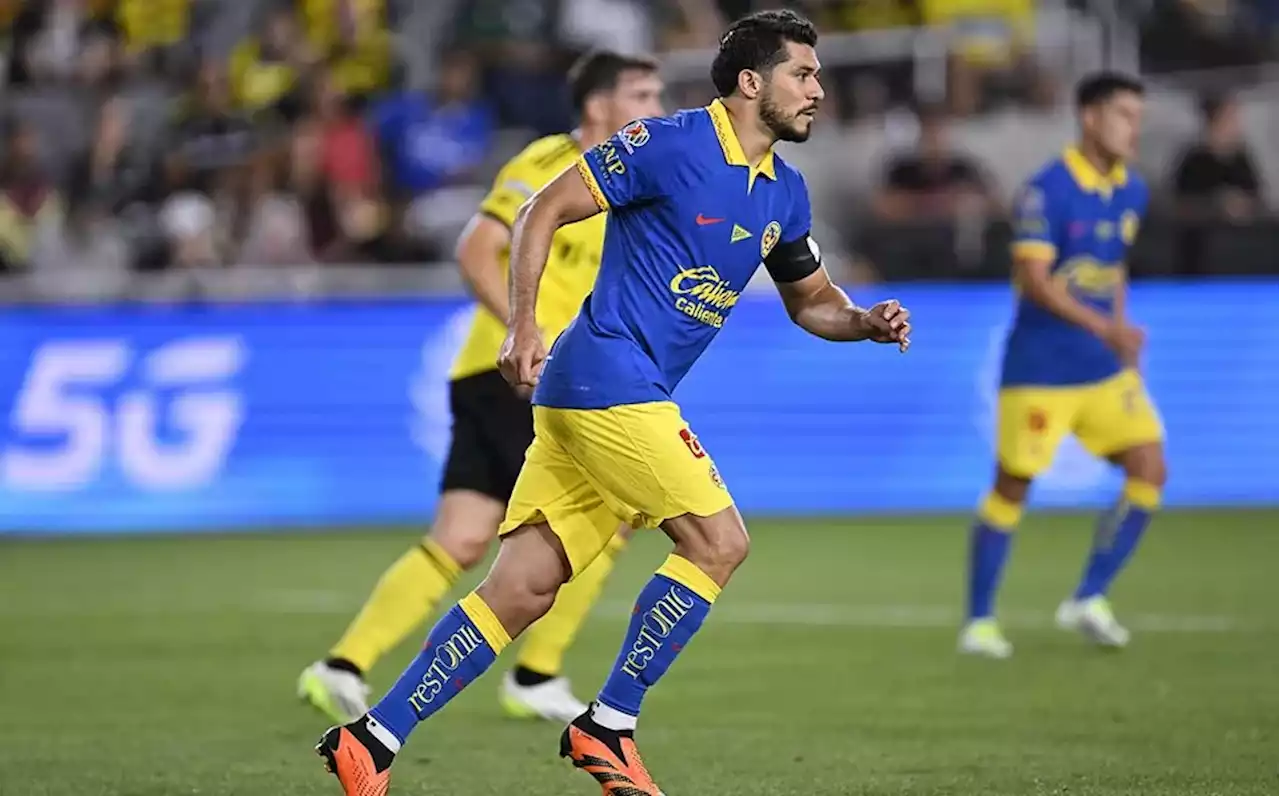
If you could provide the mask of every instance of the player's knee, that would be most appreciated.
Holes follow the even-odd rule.
[[[485,528],[483,533],[471,532],[439,532],[434,530],[426,537],[452,558],[462,570],[471,570],[482,562],[488,552],[493,537]]]
[[[508,629],[526,627],[548,612],[552,606],[559,588],[559,584],[549,586],[533,578],[496,577],[492,571],[490,575],[476,590]]]
[[[545,526],[529,526],[504,537],[498,556],[488,575],[477,591],[509,631],[519,632],[550,610],[560,587],[570,578],[571,570],[563,550],[554,534]]]
[[[505,513],[505,505],[492,496],[471,490],[453,489],[445,492],[441,497],[435,521],[428,535],[429,541],[454,560],[460,569],[469,570],[480,564],[488,553]]]
[[[676,545],[675,553],[695,564],[721,586],[725,585],[732,574],[747,558],[750,550],[749,537],[740,519],[735,522],[725,521],[699,524],[697,531],[692,533],[681,533]]]
[[[1031,483],[1031,479],[1013,474],[1000,467],[997,471],[993,492],[1007,503],[1018,506],[1025,504]]]
[[[714,535],[710,540],[706,552],[707,558],[712,565],[723,571],[731,571],[741,565],[747,559],[750,549],[749,538],[743,528],[733,528]]]
[[[1144,458],[1138,468],[1130,474],[1131,478],[1144,482],[1162,490],[1168,481],[1167,462],[1162,455],[1156,454]]]
[[[1127,480],[1146,484],[1157,489],[1163,489],[1167,481],[1168,476],[1166,459],[1161,446],[1155,445],[1138,447],[1125,453],[1122,463]]]

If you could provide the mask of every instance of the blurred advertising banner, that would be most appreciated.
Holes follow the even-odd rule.
[[[0,319],[0,533],[173,531],[429,522],[450,430],[446,373],[474,310],[461,298],[5,309]],[[675,396],[745,513],[780,515],[971,510],[992,476],[993,417],[1000,348],[1013,303],[1007,287],[885,286],[855,296],[862,303],[895,296],[911,307],[916,330],[910,354],[875,345],[839,345],[812,339],[791,325],[775,296],[750,293]],[[1143,370],[1168,428],[1170,473],[1166,504],[1188,506],[1274,505],[1278,488],[1277,282],[1219,280],[1201,283],[1141,283],[1132,288],[1131,313],[1150,333]],[[1116,495],[1118,476],[1069,441],[1035,491],[1034,503],[1041,506],[1101,506]]]

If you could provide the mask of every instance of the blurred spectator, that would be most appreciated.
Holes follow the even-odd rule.
[[[1224,221],[1234,224],[1244,224],[1253,220],[1265,209],[1260,193],[1260,179],[1244,140],[1240,107],[1231,97],[1211,97],[1202,101],[1202,138],[1188,146],[1175,167],[1172,181],[1178,215],[1184,225],[1179,254],[1182,273],[1201,274],[1205,269],[1206,227]]]
[[[334,79],[342,92],[349,97],[366,97],[388,86],[392,65],[392,41],[388,26],[386,0],[296,0],[301,6],[306,34],[310,45],[332,66]]]
[[[891,107],[912,101],[914,64],[909,57],[898,59],[888,59],[873,63],[862,63],[834,66],[830,71],[834,78],[828,81],[828,104],[835,106],[841,117],[846,119],[881,114]],[[804,7],[823,29],[845,33],[864,33],[914,27],[923,24],[918,0],[805,0]]]
[[[294,190],[295,186],[294,178],[295,160],[291,145],[266,153],[257,162],[254,198],[237,262],[250,265],[296,265],[314,262],[306,212]]]
[[[961,215],[987,215],[994,210],[993,194],[977,163],[969,157],[953,150],[948,140],[946,116],[940,109],[930,108],[919,114],[918,142],[915,151],[897,155],[890,160],[880,192],[875,201],[875,212],[884,220],[897,222],[954,220]]]
[[[185,67],[190,53],[186,43],[192,24],[192,0],[107,0],[103,5],[115,4],[114,19],[122,40],[125,63],[135,68],[141,67],[153,72],[173,74]]]
[[[217,62],[207,61],[201,67],[193,94],[170,131],[166,145],[165,178],[169,195],[161,212],[162,225],[179,255],[174,259],[178,265],[210,264],[219,261],[236,218],[235,207],[248,186],[248,168],[259,144],[257,134],[247,120],[232,109],[226,77]]]
[[[585,49],[599,48],[627,54],[640,54],[652,52],[654,44],[653,6],[662,4],[633,0],[562,0],[559,15],[560,35],[566,43],[576,48]],[[709,5],[705,0],[664,0],[670,2],[705,7]]]
[[[1052,101],[1052,92],[1045,76],[1036,64],[1029,46],[1033,38],[1036,6],[1035,0],[919,0],[922,19],[926,25],[948,29],[953,37],[948,69],[948,101],[953,112],[966,115],[982,109],[987,98],[1014,97],[1021,100],[1046,105]]]
[[[111,76],[117,64],[117,49],[118,29],[111,18],[94,14],[88,0],[29,0],[22,7],[13,23],[13,43],[9,68],[9,80],[15,84],[75,82],[86,85],[98,85]]]
[[[706,0],[665,0],[665,2],[649,3],[647,9],[656,28],[652,35],[659,48],[665,50],[715,47],[720,36],[728,23],[751,12],[751,2],[742,0],[713,3]]]
[[[1240,108],[1233,97],[1212,97],[1204,99],[1201,107],[1203,128],[1201,138],[1189,146],[1181,156],[1174,172],[1174,191],[1184,217],[1220,216],[1236,222],[1247,222],[1263,209],[1258,175],[1245,143]]]
[[[564,71],[571,59],[559,43],[559,4],[557,0],[461,0],[454,19],[454,40],[457,46],[474,52],[480,57],[485,92],[491,99],[503,125],[528,128],[537,136],[567,131],[572,126],[572,109],[564,83]]]
[[[271,9],[259,35],[250,34],[233,51],[230,61],[231,82],[237,106],[246,112],[253,113],[269,109],[290,121],[298,116],[302,103],[301,90],[319,59],[318,53],[306,40],[297,24],[295,12],[289,6]]]
[[[398,208],[412,208],[405,215],[416,220],[417,233],[430,237],[430,211],[419,202],[431,193],[450,187],[475,184],[480,178],[477,171],[484,162],[491,145],[495,123],[489,107],[479,95],[477,63],[467,52],[457,51],[446,56],[438,72],[436,89],[428,95],[417,92],[405,92],[385,99],[374,108],[371,119],[386,166],[390,187]],[[467,204],[460,196],[457,204]]]
[[[34,239],[47,227],[58,228],[63,214],[62,202],[56,187],[41,164],[38,136],[34,130],[21,121],[16,121],[7,132],[0,169],[0,271],[19,271],[27,269]]]
[[[130,136],[131,113],[128,99],[112,95],[99,104],[92,143],[88,151],[78,158],[72,169],[72,180],[79,190],[91,192],[99,206],[111,213],[121,213],[134,202],[158,199],[154,158],[139,148],[137,140]]]
[[[184,268],[214,266],[222,263],[221,245],[223,241],[224,220],[212,198],[202,193],[190,190],[179,190],[168,197],[160,211],[160,225],[168,241],[171,265]]]
[[[1141,58],[1144,71],[1171,71],[1204,69],[1255,64],[1276,58],[1276,33],[1274,25],[1277,0],[1265,0],[1263,11],[1253,0],[1166,0],[1153,4],[1143,19]]]
[[[108,205],[99,198],[88,184],[76,182],[69,187],[66,217],[40,227],[32,243],[29,283],[38,295],[56,296],[63,299],[89,298],[122,295],[129,281],[132,259],[129,246],[112,216]]]
[[[318,259],[329,261],[383,260],[386,256],[381,247],[385,240],[385,212],[379,196],[381,168],[373,138],[332,75],[324,74],[316,82],[313,95],[312,114],[298,125],[293,146],[295,186],[306,210],[313,251]]]
[[[169,139],[165,146],[167,183],[170,190],[188,190],[211,194],[221,188],[221,178],[227,174],[227,170],[246,165],[257,146],[255,131],[248,121],[232,108],[226,77],[216,62],[209,61],[201,66],[195,86],[185,102],[170,130]]]

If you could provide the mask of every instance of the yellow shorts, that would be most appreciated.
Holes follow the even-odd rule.
[[[522,526],[545,521],[562,542],[575,576],[594,560],[624,522],[634,528],[656,527],[668,519],[686,514],[709,516],[730,507],[734,503],[711,459],[672,402],[655,402],[592,410],[533,407],[535,435],[514,488],[500,532],[504,535]]]
[[[1067,434],[1074,434],[1086,449],[1100,457],[1107,457],[1136,446],[1164,441],[1164,431],[1162,421],[1140,377],[1135,371],[1126,370],[1104,381],[1085,385],[1061,387],[1013,387],[1000,390],[997,451],[1001,467],[1011,475],[1032,478],[1048,469],[1060,444]]]

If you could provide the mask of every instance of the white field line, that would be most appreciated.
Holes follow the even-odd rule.
[[[61,601],[23,605],[0,600],[0,616],[16,619],[63,616],[173,616],[222,612],[274,615],[354,615],[364,594],[341,590],[270,590],[240,595],[170,595],[161,601],[141,603],[134,600],[113,604],[109,598],[92,605],[78,605]],[[746,625],[782,625],[837,628],[928,629],[957,629],[963,617],[958,606],[935,604],[860,604],[735,602],[730,596],[715,607],[710,622]],[[1184,633],[1276,632],[1277,627],[1224,615],[1126,613],[1120,605],[1120,619],[1132,630],[1151,633]],[[1010,629],[1039,630],[1054,627],[1052,611],[1009,610],[1001,613],[1001,624]],[[607,600],[596,606],[591,619],[597,621],[622,622],[631,614],[631,603]]]

